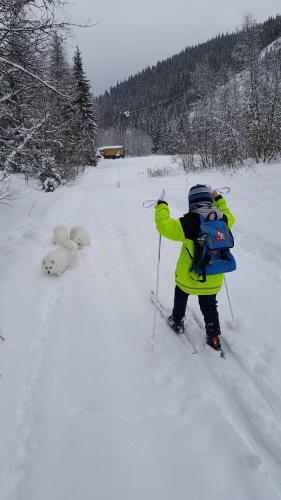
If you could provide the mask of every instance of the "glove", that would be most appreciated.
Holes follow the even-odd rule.
[[[217,201],[222,198],[221,193],[220,195],[217,191],[213,191],[212,194],[214,201]]]

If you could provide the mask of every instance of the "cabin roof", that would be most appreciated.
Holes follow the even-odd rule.
[[[113,145],[111,146],[105,146],[97,148],[100,150],[109,149],[119,149],[124,147],[121,145]]]

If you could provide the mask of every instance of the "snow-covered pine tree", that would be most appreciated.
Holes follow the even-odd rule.
[[[55,33],[50,46],[49,69],[49,78],[51,83],[61,94],[48,93],[49,101],[48,107],[50,116],[49,121],[49,127],[46,131],[46,147],[50,150],[58,165],[60,178],[67,180],[75,175],[75,168],[71,161],[69,161],[69,152],[73,151],[75,146],[74,142],[74,138],[71,130],[73,113],[71,107],[71,78],[72,80],[71,69],[67,62],[64,50],[64,45],[62,37]]]
[[[39,155],[39,163],[38,172],[37,176],[41,183],[43,190],[47,192],[52,192],[56,189],[58,185],[62,184],[64,175],[64,173],[59,165],[56,160],[55,156],[52,156],[52,152],[45,149],[42,153],[41,158]]]
[[[245,73],[243,85],[245,100],[245,112],[244,116],[245,120],[244,127],[250,156],[252,156],[258,163],[262,155],[262,136],[261,113],[260,105],[261,93],[262,65],[259,57],[261,48],[259,27],[251,14],[246,14],[242,32],[242,38],[238,46],[237,53],[244,67]]]
[[[160,107],[158,108],[146,109],[147,116],[146,117],[146,131],[151,138],[152,142],[152,153],[157,153],[162,152],[162,147],[165,140],[165,123],[163,115],[163,111]]]
[[[185,116],[181,116],[175,123],[174,140],[175,148],[175,152],[172,153],[174,154],[184,155],[188,161],[184,162],[190,166],[193,162],[193,147],[191,139],[191,135],[190,122],[189,115]]]
[[[74,56],[72,75],[71,102],[72,113],[71,126],[71,136],[74,146],[70,153],[73,163],[79,171],[79,166],[84,167],[87,165],[96,165],[96,146],[97,126],[93,100],[93,96],[90,89],[90,85],[87,79],[83,68],[83,64],[81,54],[77,46]]]
[[[277,48],[271,48],[264,56],[264,62],[263,66],[264,70],[261,85],[261,106],[263,142],[262,159],[265,162],[270,160],[281,152],[281,47]]]

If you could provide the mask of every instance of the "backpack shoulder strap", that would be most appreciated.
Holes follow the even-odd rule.
[[[201,222],[199,214],[189,212],[179,219],[181,223],[184,234],[186,239],[189,239],[195,241],[197,237]]]
[[[206,218],[207,222],[208,221],[218,220],[218,216],[216,212],[214,211],[212,212],[210,212]]]

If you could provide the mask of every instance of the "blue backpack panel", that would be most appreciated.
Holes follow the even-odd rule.
[[[200,215],[200,227],[198,236],[195,242],[195,249],[194,256],[192,260],[192,272],[199,277],[199,281],[206,282],[206,276],[230,272],[236,270],[236,262],[230,250],[234,245],[234,240],[231,232],[226,223],[222,220],[217,219],[217,215],[214,211],[206,218]],[[210,216],[215,216],[215,219],[210,220]]]

